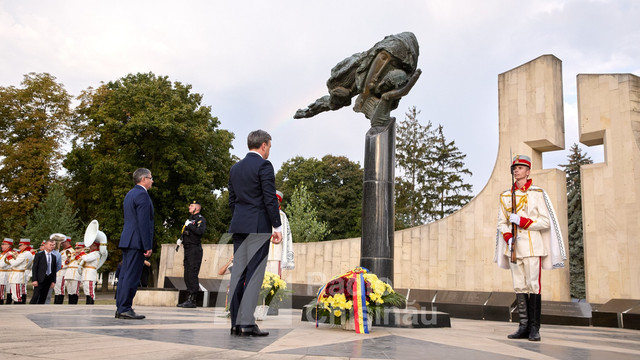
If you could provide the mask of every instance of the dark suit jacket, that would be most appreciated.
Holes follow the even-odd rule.
[[[32,268],[32,281],[37,281],[39,285],[45,282],[47,279],[46,273],[47,269],[47,261],[45,251],[39,251],[34,257]],[[56,273],[57,267],[56,258],[52,252],[51,255],[51,273],[48,278],[54,283],[56,282]]]
[[[235,164],[231,169],[228,187],[229,191],[229,204],[232,214],[231,224],[229,229],[229,233],[271,233],[273,228],[281,225],[278,202],[275,191],[275,178],[273,166],[269,161],[264,159],[257,153],[249,152],[244,159]]]
[[[124,225],[119,244],[119,248],[124,248],[146,250],[152,249],[154,228],[154,211],[152,202],[146,190],[141,185],[137,185],[129,191],[125,197],[123,205],[124,215]]]

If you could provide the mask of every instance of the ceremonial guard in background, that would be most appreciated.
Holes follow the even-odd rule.
[[[64,300],[65,290],[65,275],[68,267],[69,259],[73,258],[74,254],[74,251],[71,245],[71,239],[68,237],[61,234],[55,234],[51,235],[57,239],[58,239],[60,235],[64,237],[64,238],[60,244],[61,261],[62,267],[58,271],[56,275],[56,283],[54,288],[55,296],[54,300],[54,304],[63,304]]]
[[[566,259],[562,237],[555,212],[548,196],[543,189],[532,185],[532,180],[528,178],[530,174],[531,159],[524,155],[518,155],[513,158],[511,169],[514,180],[511,190],[504,191],[500,196],[500,203],[494,261],[502,268],[511,269],[513,284],[516,294],[518,314],[520,318],[518,330],[507,337],[513,339],[527,339],[531,341],[540,341],[541,293],[541,270],[563,267]],[[511,250],[515,251],[515,259],[511,258]],[[514,228],[517,233],[514,244]]]
[[[11,290],[14,303],[26,304],[26,299],[27,295],[26,284],[28,280],[26,274],[27,269],[30,269],[33,260],[33,256],[30,245],[30,239],[20,239],[18,254],[9,253],[6,258],[11,266],[11,270],[9,278],[9,283]]]
[[[279,191],[276,191],[276,196],[278,200],[280,217],[282,225],[282,240],[279,244],[272,243],[270,244],[266,270],[281,277],[282,277],[282,269],[292,270],[295,268],[292,235],[287,216],[282,210],[281,206],[283,199],[283,193]]]
[[[183,263],[184,271],[184,279],[189,295],[185,302],[177,304],[178,307],[191,308],[195,308],[197,296],[199,289],[199,279],[198,277],[201,265],[203,253],[201,239],[206,229],[206,219],[200,214],[201,208],[201,204],[197,201],[193,201],[189,206],[189,211],[190,215],[182,229],[181,240],[178,240],[178,245],[182,244],[184,248],[184,259]]]
[[[75,249],[71,256],[67,258],[66,262],[67,264],[67,269],[64,276],[66,289],[66,293],[68,294],[68,304],[78,304],[79,291],[81,276],[77,271],[78,267],[78,262],[75,258],[75,253],[80,253],[84,248],[84,244],[81,240],[75,243]]]
[[[81,273],[81,277],[83,286],[83,291],[86,296],[86,304],[94,304],[95,298],[95,288],[97,281],[97,271],[106,260],[108,252],[106,247],[107,241],[106,235],[103,232],[98,230],[99,223],[94,219],[89,225],[85,233],[84,240],[85,249],[75,256],[78,266],[77,272]]]
[[[13,239],[8,238],[4,238],[4,239],[1,245],[0,262],[0,305],[4,304],[6,299],[8,305],[12,302],[11,298],[6,296],[9,285],[9,275],[11,270],[11,266],[7,258],[10,253],[12,253],[13,243]]]

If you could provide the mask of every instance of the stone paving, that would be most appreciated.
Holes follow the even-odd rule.
[[[235,359],[493,359],[640,359],[640,331],[624,329],[543,325],[541,330],[542,342],[538,343],[525,340],[510,340],[505,337],[518,326],[511,323],[459,319],[451,318],[451,328],[409,329],[374,327],[369,335],[361,335],[332,326],[301,321],[301,310],[281,309],[279,316],[270,316],[258,325],[271,333],[267,338],[242,338],[229,335],[230,324],[222,308],[204,308],[188,309],[157,307],[138,307],[135,311],[148,317],[143,320],[114,319],[115,305],[2,305],[0,309],[0,359]]]

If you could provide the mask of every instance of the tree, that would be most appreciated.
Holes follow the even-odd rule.
[[[292,234],[293,242],[313,242],[322,241],[330,231],[326,223],[317,219],[317,211],[312,204],[311,196],[307,190],[305,185],[302,183],[295,186],[287,213]]]
[[[71,96],[67,93],[62,84],[56,82],[56,78],[46,73],[30,73],[25,75],[20,88],[12,86],[0,88],[0,172],[0,207],[3,211],[0,215],[0,232],[17,237],[24,227],[28,216],[39,202],[46,196],[48,187],[57,177],[56,172],[59,168],[62,142],[58,140],[67,134],[72,117],[70,108]]]
[[[229,151],[233,137],[232,133],[219,128],[219,120],[212,116],[210,107],[201,105],[202,95],[191,92],[191,86],[177,82],[171,83],[166,76],[157,76],[152,73],[137,73],[102,85],[96,89],[89,88],[80,95],[77,110],[79,122],[74,129],[76,133],[71,151],[63,162],[69,173],[71,196],[85,221],[96,218],[100,222],[102,230],[116,243],[123,225],[122,200],[132,186],[132,173],[136,168],[143,167],[150,169],[154,179],[154,186],[149,192],[154,204],[155,214],[155,245],[177,241],[182,224],[188,215],[187,208],[190,200],[199,200],[205,209],[215,209],[216,196],[214,191],[225,186],[232,161]],[[218,215],[207,211],[207,217],[212,218]],[[117,262],[119,257],[109,256]]]
[[[433,165],[429,151],[434,146],[431,131],[432,125],[430,121],[424,127],[418,120],[419,110],[414,106],[407,111],[405,120],[398,122],[396,137],[396,168],[398,172],[395,183],[395,197],[396,229],[400,229],[424,224],[427,220],[426,212],[432,208],[434,199],[428,197],[429,193],[426,188],[429,168]]]
[[[288,160],[282,165],[276,176],[276,187],[285,194],[285,198],[294,192],[296,187],[304,183],[306,191],[309,193],[311,206],[316,209],[319,221],[328,224],[330,232],[326,240],[360,237],[361,232],[362,197],[364,172],[359,163],[351,161],[343,156],[326,155],[320,160],[313,158],[306,159],[298,156]],[[288,208],[289,204],[283,204],[283,210],[291,217]]]
[[[576,143],[571,146],[568,158],[569,163],[565,165],[560,165],[564,170],[566,174],[568,206],[568,227],[569,239],[568,239],[570,259],[570,280],[572,297],[581,299],[586,298],[585,285],[583,235],[582,208],[580,166],[593,163],[592,159],[583,152]]]
[[[55,184],[50,187],[47,196],[37,207],[28,218],[24,236],[33,240],[33,244],[37,247],[39,242],[49,238],[52,233],[61,233],[73,239],[77,240],[81,239],[82,230],[77,215],[77,210],[73,210],[73,205],[69,199],[65,196],[63,186],[59,184]]]
[[[433,195],[428,198],[432,198],[435,206],[427,212],[429,218],[435,220],[440,219],[447,215],[452,213],[466,204],[474,197],[469,194],[472,192],[472,185],[465,183],[462,175],[472,176],[471,171],[466,168],[464,162],[466,155],[461,152],[456,146],[454,141],[447,142],[443,132],[443,128],[440,124],[435,132],[434,145],[431,155],[433,164],[428,172],[427,191]]]

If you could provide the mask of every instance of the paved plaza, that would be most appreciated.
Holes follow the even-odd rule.
[[[505,337],[516,328],[516,324],[451,318],[451,328],[410,329],[374,327],[369,335],[364,335],[323,324],[315,329],[315,323],[301,322],[301,310],[280,310],[280,314],[259,322],[260,328],[271,332],[265,338],[237,337],[229,335],[229,322],[222,308],[205,308],[187,309],[160,307],[138,307],[135,311],[148,317],[143,320],[114,319],[114,305],[3,305],[0,320],[0,359],[222,359],[493,359],[640,359],[640,331],[623,329],[542,325],[542,342],[538,343],[525,340],[509,340]]]

